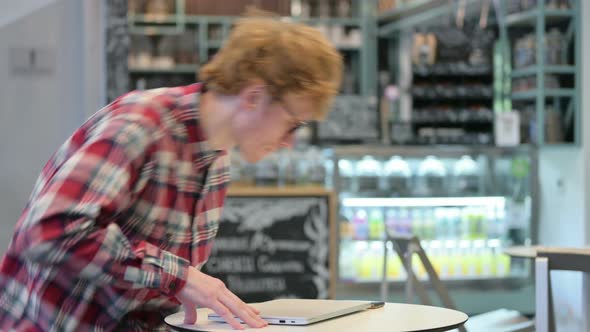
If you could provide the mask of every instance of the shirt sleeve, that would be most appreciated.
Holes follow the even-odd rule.
[[[127,115],[117,116],[101,121],[90,130],[81,146],[71,154],[30,201],[27,213],[17,228],[13,242],[15,250],[21,258],[38,264],[56,266],[62,273],[74,273],[95,283],[123,288],[144,288],[159,289],[164,295],[173,296],[184,286],[190,263],[186,260],[146,242],[131,242],[115,220],[120,213],[130,206],[135,186],[141,176],[141,171],[148,155],[161,131],[153,121],[148,121],[149,117],[131,112]]]

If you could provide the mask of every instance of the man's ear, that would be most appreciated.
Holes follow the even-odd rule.
[[[239,95],[241,107],[242,109],[251,110],[256,109],[259,105],[265,101],[266,93],[266,87],[264,84],[257,82],[253,82],[244,87],[240,92]]]

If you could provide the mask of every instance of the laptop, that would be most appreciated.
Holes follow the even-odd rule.
[[[307,325],[371,308],[374,308],[376,304],[371,302],[363,301],[328,300],[300,299],[278,299],[276,300],[250,304],[253,307],[260,310],[260,316],[270,324],[277,325]],[[209,320],[220,322],[225,322],[224,318],[213,312],[208,315]],[[238,318],[241,323],[242,321]]]

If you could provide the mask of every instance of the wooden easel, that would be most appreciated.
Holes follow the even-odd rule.
[[[414,298],[414,291],[416,292],[422,304],[427,305],[432,305],[432,301],[428,295],[425,287],[416,276],[412,268],[412,260],[413,254],[417,254],[423,265],[428,275],[430,281],[436,293],[446,308],[456,310],[456,306],[450,297],[446,288],[442,283],[421,245],[419,239],[413,235],[400,235],[388,234],[384,242],[384,257],[381,287],[381,297],[383,301],[387,301],[388,293],[387,268],[387,243],[391,242],[395,250],[401,259],[407,275],[405,287],[406,298],[408,303],[412,303]],[[462,332],[466,332],[466,328],[462,326],[457,329]]]

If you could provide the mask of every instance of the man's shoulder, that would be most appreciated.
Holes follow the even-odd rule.
[[[165,87],[143,90],[132,91],[120,97],[117,102],[124,105],[128,104],[155,105],[171,109],[185,104],[187,96],[191,101],[196,94],[201,90],[201,85],[197,83],[185,86]]]
[[[175,118],[172,114],[179,110],[194,109],[198,101],[196,95],[200,90],[200,84],[194,84],[186,86],[167,87],[144,90],[136,90],[122,95],[98,113],[99,117],[110,118],[114,117],[132,119],[135,121],[148,121],[152,125],[159,127],[163,127],[174,126]]]

